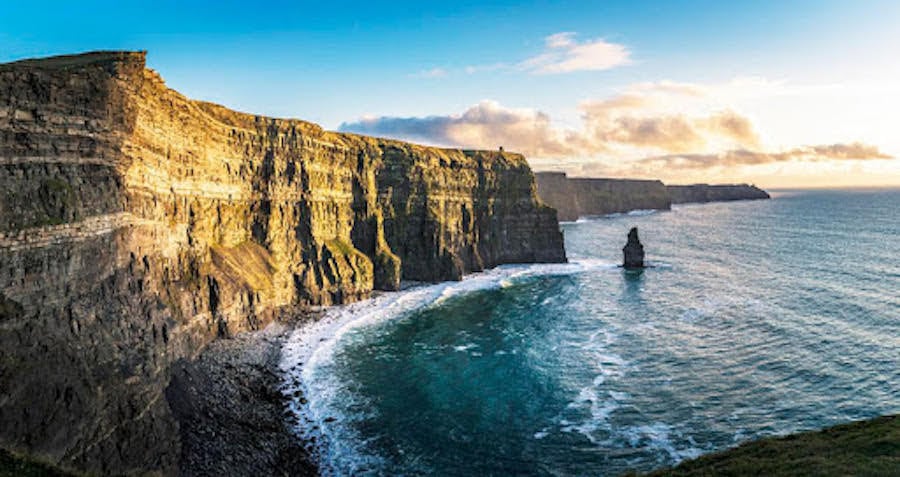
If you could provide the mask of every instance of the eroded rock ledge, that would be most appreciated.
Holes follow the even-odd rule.
[[[146,67],[143,52],[99,52],[0,65],[0,349],[0,447],[36,455],[66,467],[106,473],[145,472],[176,473],[180,446],[177,426],[164,393],[175,361],[193,358],[211,339],[261,327],[282,313],[366,298],[373,289],[396,290],[401,279],[432,281],[458,279],[464,274],[511,262],[562,262],[565,256],[555,211],[537,200],[533,175],[522,155],[431,148],[394,141],[325,131],[313,123],[241,114],[217,105],[190,100],[166,87],[159,75]]]

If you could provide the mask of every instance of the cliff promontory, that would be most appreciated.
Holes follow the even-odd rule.
[[[707,184],[679,185],[666,185],[658,180],[615,179],[599,178],[571,178],[561,172],[536,172],[538,194],[547,204],[557,209],[560,221],[574,221],[580,217],[604,215],[644,209],[669,210],[672,204],[764,199],[770,198],[769,194],[755,186],[744,184],[711,185]]]
[[[402,280],[447,280],[503,263],[566,261],[555,211],[537,199],[534,176],[522,155],[430,148],[401,142],[325,131],[315,124],[243,114],[212,104],[190,100],[168,88],[158,74],[146,68],[144,52],[100,52],[0,64],[0,349],[0,447],[31,454],[66,467],[104,473],[177,472],[180,448],[178,429],[165,393],[175,363],[193,358],[210,340],[262,326],[280,314],[310,306],[343,303],[367,297],[373,289],[396,290]]]
[[[557,210],[559,221],[574,221],[580,217],[603,215],[641,209],[667,210],[671,208],[671,200],[665,185],[658,180],[609,179],[603,178],[569,178],[565,173],[553,172],[537,172],[536,177],[539,197]]]
[[[718,184],[714,185],[706,184],[694,184],[692,185],[669,185],[667,188],[672,199],[672,203],[678,204],[683,203],[699,203],[724,201],[770,199],[770,195],[765,191],[755,186],[747,184]]]

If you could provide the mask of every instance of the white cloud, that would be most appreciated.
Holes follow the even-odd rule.
[[[562,32],[554,34],[545,37],[545,43],[548,48],[568,48],[575,45],[574,36],[577,34],[574,32]]]
[[[509,71],[521,71],[533,74],[560,74],[581,71],[594,71],[605,70],[630,63],[631,52],[626,46],[599,39],[590,40],[579,43],[574,32],[561,32],[544,37],[544,49],[539,54],[518,62],[499,62],[481,65],[469,65],[461,70],[468,75],[484,72]],[[449,72],[441,67],[415,73],[411,77],[429,78],[446,76]]]
[[[878,159],[893,159],[893,157],[883,152],[878,147],[857,142],[853,143],[840,143],[825,145],[805,146],[778,152],[769,152],[743,149],[726,151],[719,153],[704,154],[700,153],[688,154],[676,154],[643,158],[636,165],[658,169],[665,168],[690,169],[706,169],[714,167],[730,167],[748,165],[757,165],[795,161],[818,162],[833,160],[856,161],[862,161]]]
[[[511,151],[521,152],[541,168],[565,169],[570,171],[603,170],[616,175],[648,176],[663,175],[668,171],[704,171],[763,165],[893,159],[877,147],[861,142],[802,141],[808,146],[785,146],[765,142],[749,117],[726,105],[727,99],[741,92],[735,82],[715,85],[659,82],[630,85],[619,94],[607,98],[584,101],[580,104],[581,122],[577,127],[563,127],[544,112],[529,108],[509,108],[495,101],[483,100],[459,114],[422,117],[372,117],[341,125],[339,130],[452,147],[494,149],[501,145]],[[781,95],[785,88],[772,82],[754,81],[749,87],[756,95],[760,88],[773,88]],[[547,43],[562,48],[574,41],[570,35],[548,38]]]
[[[630,59],[630,51],[624,45],[608,42],[602,39],[595,39],[580,43],[576,41],[574,32],[561,32],[546,37],[544,51],[519,63],[517,68],[536,74],[557,74],[581,71],[595,71],[609,69],[629,63]]]
[[[395,138],[417,142],[423,142],[440,146],[493,149],[499,146],[537,156],[566,157],[578,153],[579,137],[553,126],[548,114],[529,108],[507,108],[494,101],[484,100],[457,115],[400,118],[394,117],[364,118],[352,123],[345,123],[340,126],[341,131]]]

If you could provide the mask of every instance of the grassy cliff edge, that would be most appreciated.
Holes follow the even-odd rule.
[[[804,432],[781,437],[766,438],[743,444],[735,448],[702,456],[696,459],[683,462],[674,468],[655,471],[646,475],[654,477],[683,477],[743,475],[784,476],[808,475],[825,476],[900,476],[900,415],[891,415],[839,425],[821,430]]]

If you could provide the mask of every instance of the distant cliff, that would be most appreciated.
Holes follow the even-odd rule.
[[[402,279],[433,281],[452,279],[503,263],[566,261],[555,211],[537,199],[533,174],[522,156],[508,153],[429,148],[400,142],[325,131],[315,124],[243,114],[216,105],[190,100],[170,89],[154,71],[145,68],[144,53],[102,52],[0,65],[0,350],[0,447],[36,455],[62,466],[102,473],[175,472],[179,453],[178,428],[164,394],[174,362],[195,356],[211,339],[262,326],[281,313],[313,305],[343,303],[367,297],[373,289],[395,290]]]
[[[692,185],[671,185],[667,187],[673,203],[677,204],[682,203],[695,203],[743,200],[770,199],[769,194],[763,190],[748,184],[731,184],[721,185],[696,184]]]
[[[692,202],[707,202],[752,199],[766,199],[770,196],[764,191],[753,186],[744,184],[736,185],[709,185],[705,184],[668,186],[657,180],[610,179],[602,178],[571,178],[560,172],[535,172],[538,194],[543,201],[557,210],[560,221],[573,221],[581,217],[603,215],[643,209],[670,210],[672,204]]]
[[[560,221],[573,221],[580,217],[610,214],[640,209],[648,209],[669,210],[671,205],[671,200],[665,185],[658,180],[607,179],[599,178],[568,178],[565,173],[547,172],[537,172],[536,177],[538,194],[547,204],[556,209]]]

